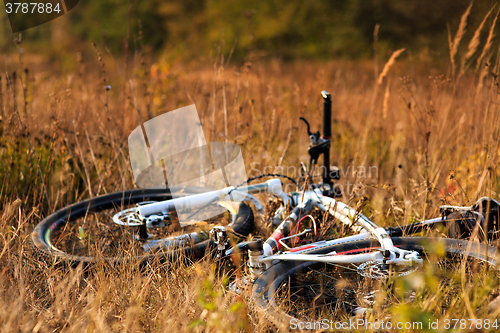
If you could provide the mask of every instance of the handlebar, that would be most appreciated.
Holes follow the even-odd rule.
[[[300,118],[307,126],[307,130],[310,140],[310,145],[308,151],[310,158],[310,163],[309,167],[312,168],[317,162],[320,155],[323,155],[324,168],[322,174],[322,181],[325,193],[326,194],[336,196],[341,195],[338,191],[333,189],[333,179],[337,179],[339,178],[332,174],[330,163],[330,153],[331,131],[331,117],[332,109],[331,94],[324,89],[321,93],[323,100],[323,133],[320,137],[319,131],[312,133],[309,124],[305,118],[301,117]]]

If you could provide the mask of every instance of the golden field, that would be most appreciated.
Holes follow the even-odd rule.
[[[33,54],[3,55],[6,70],[1,74],[0,173],[0,308],[0,331],[146,332],[181,331],[225,332],[242,330],[273,331],[266,317],[255,309],[244,293],[241,297],[227,291],[225,278],[206,262],[189,265],[178,263],[153,267],[141,272],[133,265],[110,265],[102,263],[85,272],[59,265],[40,255],[33,247],[29,234],[41,219],[57,209],[83,199],[135,187],[128,157],[127,136],[140,123],[165,112],[191,104],[196,105],[208,141],[233,141],[241,147],[249,177],[264,172],[288,173],[293,178],[300,162],[308,162],[306,126],[298,120],[301,115],[309,120],[313,130],[320,130],[322,118],[321,89],[332,93],[333,111],[331,162],[341,168],[344,199],[354,206],[363,199],[365,214],[382,226],[398,225],[439,215],[439,204],[470,205],[483,195],[499,199],[500,121],[500,52],[492,49],[490,37],[485,42],[461,40],[460,29],[450,41],[449,68],[434,67],[425,57],[396,51],[388,55],[387,62],[334,60],[327,62],[253,60],[238,65],[219,55],[210,63],[184,63],[163,58],[147,58],[139,52],[132,60],[115,59],[97,46],[94,59],[75,58],[71,69],[53,71],[48,62]],[[401,318],[468,318],[470,313],[460,300],[446,316],[435,311],[435,299],[429,295],[417,303],[395,307],[393,316]],[[467,290],[474,306],[480,305],[479,294],[493,292],[499,288],[479,280],[475,291]],[[267,237],[268,229],[255,232]]]

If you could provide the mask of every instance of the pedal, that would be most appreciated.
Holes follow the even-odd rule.
[[[228,248],[229,244],[229,237],[228,239],[226,228],[222,226],[214,226],[210,231],[210,239],[216,244],[218,252],[219,252],[217,256],[220,257],[222,252],[223,252]]]

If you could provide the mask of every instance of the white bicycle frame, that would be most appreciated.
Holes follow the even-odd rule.
[[[258,263],[262,263],[268,268],[277,260],[308,261],[314,261],[335,264],[357,264],[369,261],[385,261],[385,263],[406,266],[423,263],[417,252],[396,248],[386,230],[378,226],[356,210],[337,200],[323,195],[320,190],[314,190],[296,193],[291,197],[282,191],[282,182],[278,179],[272,179],[262,183],[238,188],[230,187],[218,190],[166,200],[137,207],[137,213],[143,218],[151,215],[164,213],[176,209],[197,208],[218,201],[241,201],[251,199],[252,202],[261,204],[256,208],[261,211],[262,205],[252,194],[264,193],[271,194],[283,200],[286,205],[298,206],[310,200],[313,206],[325,212],[326,211],[344,224],[357,227],[360,232],[358,235],[318,242],[295,248],[282,253],[274,254],[272,249],[268,244],[264,244],[264,254],[253,260]],[[322,247],[367,239],[376,239],[380,245],[380,251],[374,251],[369,253],[346,255],[331,253],[318,255],[305,253],[314,249],[318,249]],[[185,240],[188,235],[180,236],[158,241],[153,245],[146,245],[152,248],[158,246],[157,242],[166,242],[170,244]]]

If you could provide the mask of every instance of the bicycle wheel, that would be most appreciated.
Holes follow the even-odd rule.
[[[411,237],[393,237],[394,245],[403,249],[418,251],[424,260],[424,264],[418,268],[407,268],[399,272],[372,262],[356,265],[346,265],[305,262],[283,261],[273,266],[255,280],[252,290],[252,296],[258,307],[266,311],[270,318],[276,325],[290,328],[299,321],[312,323],[318,320],[327,319],[328,324],[370,314],[377,314],[376,318],[390,317],[390,306],[394,304],[408,303],[429,308],[428,300],[435,296],[433,310],[438,312],[459,311],[463,319],[468,315],[459,296],[466,292],[472,309],[486,314],[487,309],[497,309],[499,259],[494,248],[489,245],[485,256],[485,245],[464,240]],[[308,252],[312,254],[325,254],[334,251],[338,254],[356,254],[374,251],[381,247],[375,240],[367,240],[329,246]],[[423,285],[405,288],[416,281],[424,281]],[[425,284],[434,283],[433,288],[428,288]]]
[[[148,237],[146,242],[138,236],[142,233],[139,227],[124,226],[113,222],[113,216],[117,213],[136,206],[140,203],[148,201],[159,201],[172,199],[172,192],[178,189],[136,189],[104,195],[73,204],[57,211],[42,220],[33,231],[32,239],[37,248],[54,257],[75,263],[84,262],[88,263],[93,262],[98,258],[114,261],[129,260],[133,258],[142,261],[154,257],[163,260],[172,260],[182,255],[194,259],[201,259],[213,244],[207,238],[210,225],[226,225],[238,236],[246,236],[254,229],[254,216],[250,207],[244,202],[240,203],[238,214],[234,217],[235,209],[230,209],[225,212],[206,221],[202,221],[182,228],[173,213],[169,226],[157,228],[147,228]],[[151,251],[146,245],[164,239],[173,235],[185,235],[187,241],[180,241],[165,247],[161,247],[156,251]],[[200,229],[205,232],[198,232],[198,239],[202,241],[194,245],[187,233]],[[183,188],[183,195],[202,193],[204,189],[194,188]],[[211,209],[208,205],[205,209]]]

